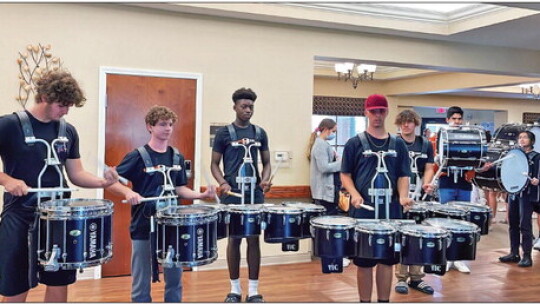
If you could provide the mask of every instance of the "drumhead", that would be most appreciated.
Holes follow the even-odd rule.
[[[302,212],[302,210],[298,208],[289,206],[285,206],[275,205],[276,206],[266,207],[266,211],[269,213],[282,214],[301,214]]]
[[[212,208],[217,210],[221,212],[224,211],[226,211],[228,209],[228,205],[222,204],[196,204],[199,206],[203,206]]]
[[[272,206],[266,206],[266,207],[260,204],[252,204],[238,205],[234,204],[236,205],[229,205],[228,210],[229,208],[229,212],[236,213],[259,213],[263,212],[263,208],[267,208]]]
[[[404,225],[399,228],[399,230],[402,234],[411,236],[420,237],[434,237],[439,238],[448,236],[448,231],[437,227],[419,224],[407,224],[409,225]]]
[[[445,218],[430,218],[423,221],[423,223],[436,227],[447,230],[451,232],[475,232],[480,233],[480,228],[476,224],[469,222],[461,220]]]
[[[350,229],[355,227],[356,223],[355,219],[349,217],[343,216],[321,216],[319,217],[314,217],[310,219],[310,224],[315,227],[321,228],[332,229]]]
[[[283,205],[288,206],[295,207],[307,212],[325,212],[326,210],[327,209],[323,206],[309,203],[296,202],[292,201],[287,201],[283,202]]]
[[[382,235],[392,234],[396,232],[397,230],[396,228],[390,225],[385,223],[365,222],[357,222],[356,227],[355,225],[355,230],[360,232],[372,234],[384,234]]]
[[[491,208],[489,206],[485,205],[477,204],[465,201],[451,201],[447,204],[452,205],[465,207],[469,210],[485,212],[490,212],[491,210]]]
[[[43,211],[62,212],[95,211],[112,209],[113,205],[112,201],[103,199],[60,199],[56,200],[51,200],[40,203],[40,210]]]
[[[503,160],[500,166],[501,170],[501,182],[503,186],[508,193],[516,193],[521,191],[527,184],[528,180],[527,176],[521,174],[524,172],[529,173],[529,169],[527,157],[525,153],[519,149],[508,150],[507,155],[512,155],[510,159]]]
[[[449,215],[462,216],[466,215],[467,211],[466,207],[452,205],[442,204],[440,205],[434,205],[432,206],[432,210],[433,212],[437,212]]]
[[[208,206],[198,205],[180,205],[178,206],[171,206],[168,208],[157,212],[158,217],[169,218],[181,218],[185,219],[190,218],[199,218],[214,215],[219,211],[216,209]]]

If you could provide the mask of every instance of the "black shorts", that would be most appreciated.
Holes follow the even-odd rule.
[[[0,223],[0,265],[0,294],[4,296],[14,296],[27,291],[32,288],[37,286],[38,282],[51,286],[62,286],[71,284],[76,281],[76,270],[61,270],[57,272],[45,272],[39,264],[37,257],[37,230],[33,230],[30,238],[32,245],[30,249],[28,245],[29,235],[29,229],[33,223],[35,215],[33,210],[26,208],[19,208],[9,212],[5,212]]]
[[[386,259],[373,259],[361,258],[357,257],[353,258],[353,262],[356,266],[364,268],[371,268],[377,265],[377,264],[381,264],[391,266],[401,263],[398,255],[394,255],[396,256],[394,258]]]

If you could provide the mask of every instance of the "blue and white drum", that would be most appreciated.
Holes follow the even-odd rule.
[[[402,225],[399,229],[401,236],[401,263],[405,265],[439,265],[446,264],[447,260],[446,255],[446,250],[448,246],[449,238],[449,232],[445,230],[436,227],[419,224],[414,224],[412,225]]]
[[[310,230],[313,238],[313,254],[318,257],[334,258],[345,257],[351,257],[356,256],[357,250],[356,243],[354,239],[356,220],[352,218],[343,216],[322,216],[313,218],[310,220],[311,226]]]
[[[489,231],[489,227],[492,216],[492,209],[486,205],[476,204],[464,201],[452,201],[448,203],[450,205],[459,206],[466,209],[467,213],[466,220],[477,225],[481,230],[481,235],[487,235]]]
[[[456,260],[474,260],[476,256],[476,245],[480,238],[480,228],[474,224],[466,221],[444,218],[432,218],[424,220],[424,223],[434,227],[446,230],[449,232],[450,244],[446,251],[447,260],[453,261]]]
[[[205,206],[216,209],[218,211],[217,228],[217,240],[222,239],[228,237],[228,230],[229,220],[228,205],[222,204],[201,204],[199,205]]]
[[[266,215],[265,220],[266,226],[264,232],[264,241],[267,243],[282,243],[300,239],[302,234],[302,210],[294,207],[277,205],[271,206],[265,208]]]
[[[487,152],[487,143],[485,131],[483,128],[476,126],[450,126],[452,127],[441,128],[438,149],[438,153],[441,158],[441,163],[447,167],[470,168],[479,168],[482,164],[482,158],[484,158]]]
[[[282,205],[298,208],[302,210],[302,231],[301,238],[311,238],[310,227],[310,220],[315,217],[322,216],[326,210],[326,208],[320,205],[315,204],[298,202],[287,201],[282,203],[284,204]]]
[[[156,213],[157,257],[158,262],[165,268],[188,266],[196,266],[205,265],[214,262],[217,258],[217,228],[218,210],[212,207],[201,205],[181,205],[179,206],[171,206]]]
[[[511,193],[517,193],[522,191],[528,183],[528,177],[522,173],[529,173],[528,159],[525,153],[519,149],[506,150],[502,149],[493,149],[488,151],[486,161],[492,162],[503,159],[501,162],[497,163],[491,168],[484,172],[477,172],[473,180],[475,185],[483,189],[493,191],[501,191]]]
[[[261,204],[248,204],[246,205],[229,205],[229,237],[236,238],[242,238],[256,236],[260,235],[263,223],[264,209],[265,207]]]
[[[371,259],[392,259],[395,255],[395,245],[397,230],[394,226],[381,222],[363,222],[358,220],[355,229],[355,240],[357,243],[357,257]]]
[[[113,256],[112,232],[112,224],[113,204],[110,200],[94,199],[60,199],[42,202],[39,206],[40,217],[38,231],[38,258],[46,271],[81,269],[107,263]]]
[[[430,217],[449,218],[457,219],[462,220],[467,220],[468,211],[466,207],[447,204],[442,204],[436,205],[431,206],[430,213]]]

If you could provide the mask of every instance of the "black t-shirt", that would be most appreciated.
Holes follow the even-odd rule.
[[[372,206],[374,205],[368,191],[371,185],[371,182],[376,173],[377,160],[376,156],[363,156],[365,150],[358,136],[349,139],[344,148],[342,162],[341,173],[350,173],[356,188],[364,199],[364,203]],[[390,213],[390,218],[401,218],[401,207],[397,202],[399,198],[397,190],[397,180],[401,177],[409,177],[411,173],[407,147],[401,138],[396,138],[396,157],[387,156],[385,159],[388,171],[388,175],[391,181],[394,192],[392,197],[392,201]],[[370,149],[375,152],[382,151],[388,151],[389,147],[390,139],[378,139],[365,132],[368,138]],[[359,218],[374,218],[374,212],[363,209],[357,209],[351,206],[349,214],[354,217]],[[379,218],[385,218],[383,211],[384,207],[379,209]]]
[[[133,190],[144,197],[153,197],[158,196],[161,192],[164,180],[162,173],[156,172],[149,174],[144,171],[145,165],[140,153],[135,149],[126,155],[117,168],[118,174],[124,177],[132,182]],[[140,204],[132,206],[131,211],[132,216],[130,228],[131,239],[144,240],[149,239],[150,229],[150,218],[155,212],[155,201],[153,202],[144,202]],[[173,158],[174,152],[172,148],[168,147],[167,151],[163,153],[156,152],[147,145],[143,146],[148,152],[154,166],[161,165],[169,167],[173,166]],[[183,167],[184,164],[184,157],[181,153],[179,156],[179,164],[183,170],[171,172],[171,179],[175,186],[183,186],[187,184],[187,180],[186,173]]]
[[[420,177],[423,177],[425,169],[426,164],[434,164],[434,154],[433,147],[430,142],[427,142],[427,158],[417,158],[417,167]],[[428,141],[427,139],[420,136],[416,136],[414,142],[411,144],[404,140],[405,143],[408,150],[409,151],[420,153],[422,152],[423,141]]]
[[[245,149],[239,145],[235,147],[231,145],[232,138],[227,127],[220,128],[216,135],[213,147],[213,151],[223,154],[223,170],[225,179],[231,187],[232,191],[240,193],[240,188],[236,181],[240,167],[243,163],[243,159],[245,155]],[[251,124],[245,128],[241,128],[233,124],[236,134],[237,140],[246,138],[251,139],[255,139],[261,143],[261,147],[254,147],[250,148],[257,181],[256,197],[263,194],[259,186],[261,179],[258,166],[258,161],[259,153],[256,151],[267,151],[269,150],[267,133],[260,127],[260,138],[256,138],[256,133],[255,126]],[[224,203],[236,203],[240,199],[231,196],[225,197]],[[245,165],[244,176],[252,176],[252,171],[250,165]],[[248,190],[245,193],[247,204],[250,198]],[[256,198],[256,202],[261,202]]]
[[[29,145],[25,143],[24,136],[19,118],[14,114],[11,114],[0,117],[0,154],[3,164],[3,172],[11,177],[22,180],[30,187],[38,187],[38,177],[45,164],[44,160],[47,156],[47,149],[45,145],[39,142]],[[66,123],[66,136],[68,139],[68,143],[57,143],[54,148],[61,163],[61,169],[65,164],[67,159],[79,159],[79,138],[76,130],[73,125]],[[39,121],[26,111],[31,123],[35,137],[46,141],[50,144],[53,140],[57,138],[60,124],[59,120],[46,123]],[[31,194],[21,197],[15,197],[5,191],[4,196],[4,206],[2,214],[9,211],[13,208],[17,209],[24,206],[34,209],[37,202],[35,194]],[[42,187],[56,187],[60,186],[60,182],[58,172],[52,166],[48,166],[42,178]],[[62,174],[64,181],[64,187],[68,187],[65,176],[62,169]]]
[[[539,178],[540,153],[533,150],[526,153],[529,164],[529,170],[531,178]],[[535,202],[539,201],[539,186],[534,186],[529,182],[526,187],[522,192],[522,195],[528,195],[530,201]]]

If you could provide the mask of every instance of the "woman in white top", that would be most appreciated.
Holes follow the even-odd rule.
[[[326,214],[331,215],[337,214],[338,210],[336,197],[339,190],[335,183],[334,174],[340,171],[341,165],[341,159],[337,158],[337,153],[327,141],[334,139],[336,135],[337,125],[334,120],[326,118],[321,121],[317,129],[311,134],[307,156],[310,161],[310,185],[312,197],[315,204],[322,205],[327,209]]]

